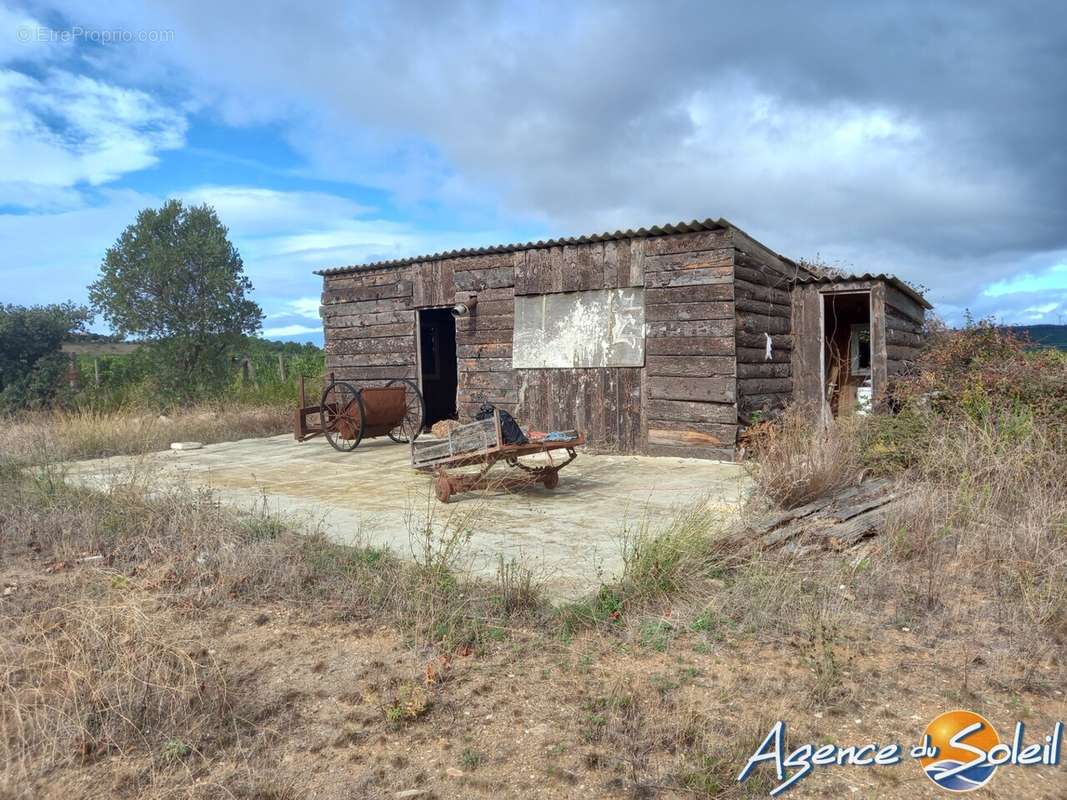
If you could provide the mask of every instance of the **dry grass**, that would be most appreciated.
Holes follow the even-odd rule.
[[[822,419],[819,414],[803,408],[790,408],[775,425],[768,425],[753,442],[754,458],[746,463],[757,488],[756,497],[769,500],[785,508],[795,508],[855,482],[862,470],[856,430],[860,422],[857,418]]]
[[[29,413],[6,419],[0,427],[0,451],[7,460],[27,464],[128,454],[136,454],[166,449],[174,441],[197,441],[208,443],[274,435],[291,430],[291,411],[283,407],[205,407],[187,409],[169,416],[132,411],[104,412],[88,410]]]
[[[1038,426],[1003,417],[997,424],[964,423],[944,430],[930,440],[923,459],[903,481],[904,502],[887,523],[887,534],[880,549],[870,585],[872,593],[890,597],[896,614],[908,624],[943,633],[962,626],[972,635],[981,629],[992,644],[985,655],[1003,665],[1003,680],[1019,688],[1029,687],[1040,663],[1062,657],[1067,630],[1067,480],[1067,454]]]
[[[981,415],[893,428],[891,437],[922,435],[898,451],[912,454],[897,467],[905,501],[878,535],[859,550],[804,559],[769,552],[741,561],[723,547],[723,523],[697,504],[669,520],[641,520],[624,533],[624,574],[591,597],[550,611],[532,574],[522,564],[501,561],[495,582],[465,577],[467,542],[495,501],[412,509],[410,562],[368,547],[343,547],[265,515],[231,513],[209,495],[177,488],[145,494],[126,486],[98,494],[69,488],[47,462],[27,474],[0,470],[0,563],[21,587],[0,601],[0,748],[0,796],[64,779],[82,787],[66,796],[199,797],[391,796],[414,787],[442,796],[766,797],[769,770],[738,786],[735,776],[775,719],[787,719],[798,742],[853,739],[914,741],[917,723],[948,707],[973,707],[1000,721],[1025,717],[1036,731],[1067,711],[1057,689],[1067,683],[1067,455],[1055,429],[1016,409],[985,409]],[[814,427],[796,412],[757,444],[757,502],[797,505],[856,480],[879,418]],[[912,797],[916,787],[891,770],[814,776],[794,795],[847,796],[859,782],[863,796]],[[1065,786],[1053,773],[1015,773],[1018,796],[1061,797]]]
[[[0,638],[0,728],[5,734],[0,743],[0,761],[19,772],[94,761],[109,755],[141,750],[165,757],[181,748],[196,748],[215,737],[231,721],[224,678],[203,642],[182,639],[174,634],[145,601],[116,593],[45,609],[39,613],[3,618],[4,635]]]

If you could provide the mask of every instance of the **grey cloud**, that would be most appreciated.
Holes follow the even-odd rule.
[[[310,13],[288,4],[265,5],[250,14],[245,6],[191,1],[169,10],[146,10],[138,4],[66,5],[62,14],[81,23],[173,27],[178,35],[169,47],[105,54],[115,60],[148,57],[188,76],[189,93],[232,123],[282,120],[318,174],[386,186],[406,196],[434,201],[450,192],[488,204],[498,199],[508,214],[540,219],[555,232],[576,232],[722,213],[785,253],[845,257],[861,268],[878,266],[930,285],[937,299],[960,306],[977,297],[977,286],[1067,249],[1067,148],[1067,8],[1057,3],[995,4],[970,2],[800,3],[407,4],[325,5]]]

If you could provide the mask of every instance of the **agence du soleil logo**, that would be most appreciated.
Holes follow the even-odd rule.
[[[908,751],[911,758],[917,761],[928,778],[941,789],[954,793],[970,792],[989,784],[999,766],[1059,766],[1065,723],[1058,721],[1043,741],[1025,744],[1025,724],[1017,721],[1010,743],[1003,741],[989,721],[977,713],[965,710],[955,710],[939,714],[925,729],[921,743]],[[738,775],[738,782],[744,782],[759,765],[769,761],[774,766],[778,783],[769,793],[774,797],[794,786],[819,766],[893,766],[902,762],[904,750],[899,744],[870,744],[842,746],[805,744],[787,752],[785,744],[785,722],[778,721]]]

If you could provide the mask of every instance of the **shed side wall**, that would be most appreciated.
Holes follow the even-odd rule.
[[[902,374],[917,355],[922,342],[925,318],[925,311],[920,305],[892,286],[885,286],[885,334],[888,378]]]
[[[795,276],[794,270],[775,255],[739,232],[735,239],[737,248],[735,269],[738,411],[740,419],[750,422],[756,414],[780,410],[793,399],[793,351],[795,339],[792,321],[791,282]],[[770,341],[770,359],[767,355],[768,336]]]

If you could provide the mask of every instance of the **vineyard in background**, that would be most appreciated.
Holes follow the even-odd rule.
[[[324,369],[324,354],[321,348],[309,343],[278,342],[247,337],[241,347],[234,349],[229,358],[231,377],[225,386],[204,392],[198,401],[255,405],[295,406],[300,376],[306,379],[309,395],[319,390]],[[90,345],[70,354],[72,369],[68,370],[66,386],[57,399],[63,407],[107,411],[134,409],[165,411],[175,404],[168,394],[160,389],[155,375],[154,352],[149,348],[138,348],[122,353],[92,352],[94,346]],[[105,350],[108,346],[102,345],[94,349]]]

